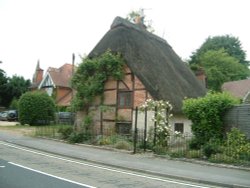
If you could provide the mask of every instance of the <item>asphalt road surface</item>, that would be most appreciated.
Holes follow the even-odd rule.
[[[125,188],[146,187],[157,187],[161,188],[165,187],[174,188],[187,188],[192,187],[197,188],[201,188],[212,187],[210,186],[173,180],[160,177],[152,176],[131,171],[126,171],[105,166],[101,166],[96,164],[60,156],[34,150],[0,141],[0,188],[60,188],[97,187],[107,188],[120,187]]]
[[[63,178],[62,178],[49,174],[29,168],[21,165],[10,162],[4,161],[5,160],[0,160],[0,187],[3,188],[41,188],[45,187],[50,188],[84,188],[82,187],[88,188],[92,188],[92,186],[82,184]]]

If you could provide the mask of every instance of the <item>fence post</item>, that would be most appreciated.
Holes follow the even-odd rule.
[[[154,121],[154,135],[153,144],[155,147],[156,143],[156,135],[157,123],[158,122]],[[155,106],[155,111],[154,118],[156,118],[157,114],[157,106]]]
[[[135,121],[134,136],[134,149],[133,153],[136,154],[136,150],[137,140],[138,134],[137,125],[138,111],[138,107],[136,107],[135,112]]]
[[[100,126],[100,133],[103,137],[103,112],[101,108],[100,111],[101,109],[100,114],[100,121],[101,119]]]
[[[147,108],[145,108],[145,120],[144,124],[145,122],[144,127],[144,153],[146,151],[147,143]]]

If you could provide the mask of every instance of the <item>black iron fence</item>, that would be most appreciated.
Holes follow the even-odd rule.
[[[190,158],[194,158],[203,160],[207,160],[213,162],[223,163],[238,164],[250,165],[250,143],[248,148],[246,147],[236,148],[225,141],[226,142],[218,142],[214,141],[204,146],[198,147],[192,144],[192,135],[170,135],[168,138],[168,142],[167,146],[162,147],[155,142],[154,137],[154,130],[148,130],[146,135],[143,129],[134,131],[130,134],[121,135],[116,133],[115,129],[104,129],[102,135],[99,130],[94,131],[88,130],[83,130],[75,132],[73,126],[67,125],[58,125],[56,126],[43,126],[37,127],[36,134],[38,136],[43,136],[57,139],[61,139],[66,140],[71,143],[78,143],[94,145],[100,146],[108,148],[112,148],[126,150],[132,153],[145,152],[151,152],[155,154],[168,156],[173,157]]]

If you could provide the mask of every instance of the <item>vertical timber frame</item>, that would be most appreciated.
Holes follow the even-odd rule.
[[[99,116],[99,128],[103,129],[108,128],[115,128],[119,134],[119,130],[130,128],[129,132],[124,134],[129,134],[131,133],[134,117],[134,112],[135,108],[145,102],[146,99],[151,98],[150,93],[146,89],[144,85],[139,79],[131,70],[126,64],[124,70],[124,78],[121,80],[117,80],[110,78],[106,81],[104,89],[104,99],[102,104],[113,110],[109,112],[102,111],[104,112],[98,112]]]

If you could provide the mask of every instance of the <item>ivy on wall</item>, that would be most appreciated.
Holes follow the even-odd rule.
[[[123,59],[120,54],[114,54],[109,50],[98,57],[92,58],[83,58],[82,61],[72,79],[72,84],[73,88],[77,91],[75,97],[73,101],[73,105],[75,109],[84,109],[88,108],[89,104],[94,100],[96,96],[103,96],[104,91],[104,87],[105,81],[107,81],[109,77],[111,77],[117,80],[121,80],[124,75],[123,68],[125,63]]]

